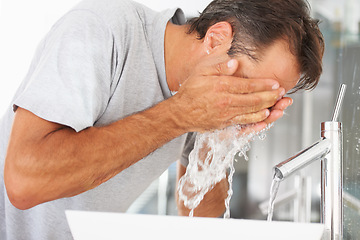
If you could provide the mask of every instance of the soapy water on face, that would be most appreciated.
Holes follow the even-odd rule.
[[[224,129],[211,132],[197,133],[194,148],[189,156],[189,162],[185,174],[180,178],[178,186],[179,200],[184,202],[184,206],[191,210],[189,216],[193,216],[194,209],[200,204],[207,192],[214,188],[215,185],[228,176],[229,189],[227,198],[225,200],[226,211],[223,218],[230,218],[230,200],[233,194],[232,185],[232,179],[235,171],[234,164],[234,159],[236,154],[243,157],[248,160],[246,153],[250,148],[250,142],[257,137],[262,140],[266,137],[265,132],[273,126],[271,124],[260,132],[252,132],[248,134],[240,134],[247,128],[252,128],[248,125],[241,125],[231,126]]]

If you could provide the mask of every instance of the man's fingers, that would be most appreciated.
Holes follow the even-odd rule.
[[[269,117],[263,121],[267,124],[269,124],[274,122],[282,117],[284,112],[281,110],[272,110],[270,113]]]
[[[243,135],[245,135],[253,133],[257,133],[261,131],[267,127],[267,125],[263,120],[262,122],[251,124],[244,125],[240,130],[239,133],[239,137]]]
[[[285,109],[291,105],[292,105],[293,101],[291,98],[287,97],[278,101],[275,106],[271,109],[269,117],[263,121],[267,124],[269,124],[274,122],[283,116],[284,112]]]
[[[221,76],[216,78],[218,78],[216,89],[216,90],[221,91],[225,91],[229,93],[236,94],[252,93],[257,92],[270,91],[278,89],[280,87],[278,82],[274,80],[270,79],[250,79],[242,78],[231,76]]]
[[[238,67],[238,61],[234,59],[230,59],[229,61],[219,62],[221,63],[216,63],[212,64],[209,68],[206,69],[206,71],[205,75],[214,75],[218,76],[225,75],[229,76],[233,75],[236,71]]]
[[[242,93],[250,93],[254,92],[263,91],[274,90],[279,88],[279,83],[272,79],[251,79],[232,76],[237,72],[239,62],[235,59],[230,59],[222,57],[214,57],[209,59],[198,68],[199,73],[203,76],[216,76],[218,81],[218,86],[220,90],[225,90],[231,93],[237,94]]]
[[[264,109],[258,112],[246,114],[243,114],[235,117],[230,120],[231,121],[231,125],[240,124],[247,124],[259,122],[263,121],[268,118],[270,114],[270,110],[266,109]]]
[[[201,62],[197,67],[195,71],[199,74],[205,76],[223,76],[221,75],[229,76],[233,75],[236,71],[239,65],[239,62],[235,59],[231,59],[226,55],[213,54],[211,57],[208,57]]]
[[[238,111],[241,114],[255,113],[263,109],[266,109],[274,106],[278,101],[278,100],[282,98],[286,91],[282,88],[268,92],[258,92],[250,94],[236,94],[232,95],[229,101],[229,110],[236,115]]]
[[[267,109],[262,110],[254,113],[246,114],[234,117],[231,121],[232,124],[243,124],[256,123],[250,125],[244,129],[244,132],[254,132],[252,131],[258,132],[265,128],[268,125],[276,121],[282,117],[284,113],[284,110],[288,107],[293,103],[292,99],[288,97],[285,97],[277,102],[276,104],[271,110]]]
[[[257,118],[256,117],[256,116],[261,119],[263,115],[263,113],[249,114],[244,118],[240,117],[240,116],[233,119],[232,122],[237,122],[235,121],[244,122],[240,124],[247,124],[240,131],[241,134],[248,134],[256,132],[259,132],[263,130],[270,124],[281,118],[283,115],[283,111],[279,110],[272,110],[267,118],[263,119],[256,123],[252,124],[248,124],[245,122],[251,123],[251,119]]]
[[[288,107],[292,105],[293,101],[292,99],[288,97],[285,97],[281,99],[272,107],[272,110],[284,110]]]

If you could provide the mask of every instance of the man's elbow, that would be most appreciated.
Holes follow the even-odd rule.
[[[13,186],[15,185],[5,183],[8,198],[12,205],[20,210],[26,210],[31,208],[37,205],[37,204],[34,198],[26,191],[19,189],[19,187]]]
[[[7,188],[7,193],[9,200],[13,206],[20,210],[27,210],[37,205],[30,199],[23,194],[15,191],[12,191],[12,189]]]
[[[4,182],[8,198],[12,205],[17,208],[21,210],[25,210],[33,207],[39,204],[37,200],[34,195],[34,191],[32,189],[30,182],[19,175],[19,174],[9,170],[9,168],[5,166],[4,175]]]

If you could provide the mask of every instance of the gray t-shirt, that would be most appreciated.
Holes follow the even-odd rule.
[[[180,9],[167,10],[160,13],[155,12],[137,3],[127,0],[86,0],[81,2],[57,22],[38,47],[29,71],[17,92],[11,106],[0,122],[0,239],[31,239],[73,239],[64,214],[67,209],[90,211],[124,212],[129,206],[147,187],[155,179],[175,161],[181,157],[186,135],[173,140],[103,184],[94,189],[74,197],[61,199],[42,204],[28,210],[22,211],[12,206],[7,197],[3,179],[4,159],[14,113],[12,106],[25,108],[43,119],[69,126],[77,131],[93,126],[105,126],[122,118],[155,105],[171,96],[166,80],[164,61],[164,36],[166,24],[170,20],[177,24],[183,24],[186,20]]]

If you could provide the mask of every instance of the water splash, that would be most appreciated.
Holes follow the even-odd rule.
[[[213,132],[199,133],[197,134],[193,150],[189,156],[189,162],[185,174],[180,178],[178,186],[179,200],[184,202],[184,205],[191,211],[189,216],[193,216],[193,212],[203,199],[207,192],[214,188],[214,186],[227,176],[227,170],[231,169],[228,178],[229,186],[228,195],[225,201],[226,211],[223,218],[230,218],[230,200],[233,194],[232,185],[232,179],[235,171],[234,164],[234,157],[237,153],[240,157],[243,156],[247,160],[248,158],[246,153],[250,148],[250,143],[257,135],[260,139],[264,139],[265,131],[271,128],[273,124],[271,124],[266,128],[259,132],[252,132],[248,134],[243,134],[245,128],[252,127],[248,125],[238,125],[229,127],[222,130],[217,130]]]

